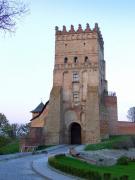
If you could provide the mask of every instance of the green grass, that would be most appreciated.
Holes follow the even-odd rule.
[[[43,150],[50,147],[55,146],[53,145],[41,145],[37,147],[36,150]]]
[[[111,136],[109,139],[105,140],[100,143],[94,144],[90,144],[85,147],[85,149],[86,151],[93,150],[108,149],[113,149],[114,144],[124,140],[126,140],[131,136]]]
[[[129,180],[135,180],[135,162],[131,162],[127,165],[116,165],[108,167],[102,166],[99,167],[99,166],[89,164],[85,162],[83,162],[74,158],[70,157],[58,156],[60,157],[54,157],[54,160],[58,162],[57,163],[61,164],[63,166],[70,167],[71,169],[76,168],[78,168],[78,172],[81,169],[85,171],[88,170],[94,171],[97,172],[103,176],[104,173],[111,173],[113,178],[115,177],[119,178],[120,176],[127,175],[129,176]]]
[[[19,140],[15,140],[13,141],[10,143],[9,143],[6,145],[0,148],[0,155],[5,154],[7,154],[19,152]]]

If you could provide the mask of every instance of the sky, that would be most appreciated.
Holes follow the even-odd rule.
[[[10,123],[28,123],[31,117],[30,111],[34,109],[42,100],[45,103],[49,98],[50,92],[52,87],[54,59],[55,53],[54,49],[55,45],[55,26],[59,26],[60,30],[64,24],[69,29],[72,23],[76,29],[81,23],[84,29],[88,22],[93,29],[95,21],[98,23],[102,33],[104,41],[104,50],[106,65],[106,78],[108,81],[108,90],[116,92],[118,103],[118,120],[127,120],[126,116],[129,108],[135,105],[135,51],[135,0],[67,0],[25,0],[29,7],[30,11],[27,15],[18,22],[16,32],[12,34],[0,32],[0,112],[5,114]]]

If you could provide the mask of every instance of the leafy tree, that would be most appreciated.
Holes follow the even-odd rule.
[[[6,129],[8,128],[9,124],[9,122],[4,114],[0,113],[0,133],[1,135],[5,135],[6,133]]]
[[[7,136],[11,138],[15,138],[27,135],[29,132],[29,124],[20,124],[16,123],[10,124],[5,115],[1,113],[0,114],[0,136]]]
[[[25,4],[22,2],[18,0],[0,0],[0,30],[3,31],[9,31],[11,32],[15,30],[16,24],[18,19],[22,17],[22,15],[23,15],[28,11]]]
[[[12,138],[16,138],[17,137],[17,133],[19,126],[19,124],[15,123],[11,124],[9,124],[6,129],[6,132],[8,136]]]
[[[8,124],[5,129],[5,133],[9,136],[7,137],[13,138],[17,138],[27,135],[29,131],[29,127],[28,124],[21,124],[19,125],[18,123],[14,123],[12,124]]]
[[[128,119],[129,119],[133,122],[135,122],[135,107],[131,107],[128,111],[128,116],[127,114]]]

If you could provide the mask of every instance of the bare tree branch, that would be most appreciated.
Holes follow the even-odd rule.
[[[23,2],[14,0],[0,0],[0,29],[1,31],[5,31],[14,32],[16,27],[17,20],[22,17],[22,16],[28,12],[28,10],[26,6]]]

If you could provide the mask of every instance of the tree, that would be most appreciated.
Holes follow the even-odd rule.
[[[29,132],[29,123],[23,124],[14,123],[10,124],[5,115],[1,113],[0,114],[0,136],[6,136],[12,138],[16,138],[24,136],[28,134]]]
[[[9,123],[5,115],[1,113],[0,114],[0,127],[2,128]]]
[[[29,132],[29,123],[25,123],[27,124],[21,124],[18,129],[17,134],[18,137],[26,136]]]
[[[19,124],[15,123],[11,124],[8,125],[6,130],[8,130],[6,132],[8,136],[12,138],[16,138],[17,136],[17,132],[19,128]]]
[[[6,133],[6,131],[5,131],[9,125],[9,122],[4,114],[0,113],[0,133],[1,135],[5,135]]]
[[[17,20],[28,11],[25,4],[18,0],[19,1],[15,0],[0,0],[0,30],[2,31],[6,31],[4,32],[8,31],[13,32],[15,29]]]
[[[129,119],[133,122],[135,122],[135,107],[131,107],[128,111],[128,116],[127,114],[128,119]]]

